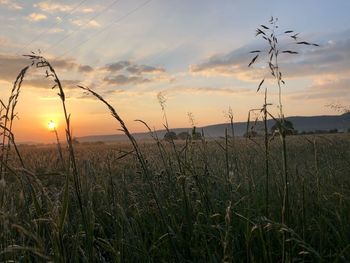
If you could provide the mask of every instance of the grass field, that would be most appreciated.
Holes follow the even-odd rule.
[[[130,143],[108,144],[73,144],[79,178],[82,207],[80,207],[71,170],[67,169],[69,155],[62,144],[64,164],[55,146],[18,146],[25,168],[21,168],[17,155],[12,150],[5,177],[0,186],[0,260],[11,262],[171,262],[280,262],[283,256],[286,262],[350,262],[350,138],[348,134],[315,136],[287,136],[287,152],[289,183],[289,214],[288,225],[281,224],[283,201],[283,184],[281,144],[278,138],[271,142],[269,158],[270,167],[269,184],[269,196],[266,200],[263,139],[257,138],[255,142],[241,138],[235,139],[201,140],[171,143],[159,140],[152,143],[137,142],[148,169],[146,175]]]

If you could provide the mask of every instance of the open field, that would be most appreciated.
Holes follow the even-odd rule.
[[[288,4],[281,5],[290,22],[296,15],[310,19],[300,25],[307,31],[304,36],[290,27],[280,28],[278,17],[272,16],[264,24],[258,23],[254,35],[261,43],[245,40],[244,24],[249,33],[258,13],[274,13],[263,9],[261,1],[252,4],[236,1],[218,4],[208,1],[178,3],[179,15],[170,3],[160,3],[136,24],[123,28],[123,34],[108,33],[108,38],[99,39],[96,46],[80,50],[72,58],[65,55],[107,30],[122,26],[121,21],[152,4],[152,0],[145,0],[130,9],[123,2],[119,8],[111,8],[120,0],[114,0],[107,6],[96,0],[94,5],[83,0],[74,6],[32,1],[29,5],[0,0],[0,5],[24,14],[2,18],[12,41],[0,38],[0,47],[13,45],[18,49],[5,56],[0,53],[0,82],[3,86],[13,83],[8,95],[0,97],[0,262],[245,262],[249,263],[350,262],[350,110],[348,106],[349,68],[349,28],[338,29],[348,21],[348,7],[323,3],[303,4],[299,10]],[[307,27],[311,22],[309,10],[314,9],[315,4],[323,8],[314,34]],[[21,43],[34,35],[50,19],[58,20],[52,26],[66,25],[62,28],[47,28],[20,49]],[[48,43],[37,41],[44,46],[19,57],[20,53],[51,31]],[[334,23],[333,19],[324,16],[335,6],[344,18],[325,28],[323,22]],[[37,23],[38,27],[26,26],[32,30],[23,35],[22,22]],[[186,114],[191,128],[172,129],[169,127],[188,127],[180,118]],[[55,51],[55,47],[62,44],[70,48],[63,53]],[[220,113],[226,120],[226,124],[208,125],[220,121]],[[222,112],[222,106],[232,104],[236,107]],[[341,115],[326,115],[324,107]],[[93,134],[113,134],[116,128],[121,133],[117,135],[98,136]],[[29,145],[31,141],[56,143]],[[246,13],[250,4],[258,11]],[[116,11],[129,10],[122,17]],[[18,145],[17,141],[27,141],[28,145]],[[108,11],[114,11],[108,17],[101,17]],[[135,38],[131,36],[135,31],[141,34]],[[266,6],[276,7],[277,3],[272,2]],[[72,42],[74,34],[81,35]],[[124,39],[125,49],[119,46]],[[86,20],[88,13],[94,15]],[[20,25],[12,25],[18,20]]]
[[[43,262],[49,260],[57,262],[79,261],[124,262],[279,262],[285,250],[287,259],[296,262],[348,262],[350,258],[350,143],[348,134],[338,135],[308,136],[287,136],[287,152],[289,183],[289,211],[288,225],[281,224],[283,201],[283,183],[281,147],[278,137],[272,141],[269,159],[270,166],[268,199],[266,199],[263,140],[259,139],[255,142],[241,138],[235,139],[201,140],[173,143],[162,141],[147,143],[138,142],[148,167],[148,174],[145,174],[129,143],[108,145],[100,144],[75,144],[74,148],[80,184],[81,205],[80,209],[72,175],[67,177],[67,173],[55,146],[18,146],[25,168],[16,169],[21,166],[16,155],[12,152],[5,180],[0,187],[0,261],[33,262]],[[68,156],[63,145],[63,159],[67,160]]]

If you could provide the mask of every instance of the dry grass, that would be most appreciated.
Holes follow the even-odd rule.
[[[19,260],[23,257],[30,261],[44,261],[48,258],[60,262],[63,254],[65,260],[142,262],[147,261],[172,261],[176,252],[181,261],[203,261],[207,262],[226,261],[278,262],[282,255],[282,234],[288,231],[293,261],[304,261],[345,262],[350,257],[349,244],[350,180],[346,175],[349,171],[349,135],[316,137],[318,167],[316,168],[314,146],[301,136],[288,137],[289,151],[291,216],[289,226],[280,223],[283,194],[283,177],[279,151],[281,147],[277,141],[271,144],[271,172],[270,189],[273,194],[270,200],[270,218],[265,218],[264,199],[264,159],[260,148],[254,143],[241,139],[236,140],[237,170],[230,172],[230,178],[226,179],[226,153],[217,143],[225,144],[224,138],[220,142],[209,141],[204,145],[200,142],[191,142],[191,151],[186,143],[176,144],[176,150],[180,152],[181,164],[179,168],[172,146],[162,141],[164,152],[160,152],[157,143],[138,146],[146,156],[150,174],[147,181],[135,155],[130,154],[120,158],[122,152],[131,152],[133,146],[129,144],[101,145],[75,145],[77,167],[81,177],[82,195],[93,238],[92,253],[86,250],[86,236],[72,184],[69,191],[69,208],[62,232],[62,244],[58,238],[58,221],[64,204],[65,175],[60,169],[59,154],[54,146],[42,147],[18,147],[30,173],[16,169],[6,180],[6,188],[1,188],[1,240],[2,260]],[[151,188],[155,189],[159,204],[166,218],[167,230],[162,227],[164,223]],[[20,176],[30,179],[21,186]],[[11,155],[12,167],[16,167],[15,155]],[[167,162],[163,162],[160,155],[165,155]],[[175,249],[168,240],[174,240]],[[229,162],[235,161],[230,154]]]

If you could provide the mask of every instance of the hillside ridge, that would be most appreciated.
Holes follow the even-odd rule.
[[[308,116],[290,116],[285,118],[294,124],[294,128],[300,132],[305,132],[326,131],[334,129],[341,131],[347,131],[350,127],[350,113],[346,113],[339,115],[330,115]],[[92,135],[77,137],[78,142],[90,142],[99,141],[103,142],[114,141],[122,141],[127,139],[125,135],[121,134],[109,134],[105,135]],[[214,124],[201,127],[197,127],[198,132],[203,130],[206,137],[217,137],[224,136],[225,128],[230,129],[230,123],[222,123],[220,124]],[[235,135],[238,136],[243,136],[246,131],[247,126],[247,122],[238,122],[234,123]],[[151,139],[149,132],[141,132],[132,134],[137,139]],[[178,133],[185,131],[191,131],[191,126],[186,128],[170,128],[171,131]],[[163,137],[167,130],[164,129],[155,131],[160,139]],[[256,130],[259,132],[262,128],[262,121],[258,121],[256,125]],[[271,128],[275,121],[269,118],[268,123],[269,130]]]

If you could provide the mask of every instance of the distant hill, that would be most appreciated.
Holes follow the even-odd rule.
[[[339,115],[306,116],[293,116],[285,118],[294,124],[294,128],[300,132],[313,132],[319,130],[323,130],[327,131],[333,129],[338,129],[338,131],[347,131],[350,127],[350,113]],[[100,135],[79,137],[76,139],[80,142],[94,142],[99,141],[104,142],[123,141],[127,140],[126,136],[122,134],[117,134],[113,135]],[[225,128],[230,129],[230,124],[226,123],[222,124],[217,124],[197,128],[198,132],[203,130],[206,137],[217,137],[224,136]],[[246,132],[247,124],[246,122],[239,122],[234,124],[235,136],[242,136]],[[133,136],[138,140],[143,140],[152,139],[148,131],[143,133],[134,133]],[[178,133],[185,131],[191,132],[191,128],[176,128],[170,130],[178,134]],[[162,138],[166,132],[164,129],[156,131],[159,138]],[[256,126],[256,131],[262,130],[263,124],[260,120]],[[269,129],[274,125],[274,120],[268,120],[268,127]]]

